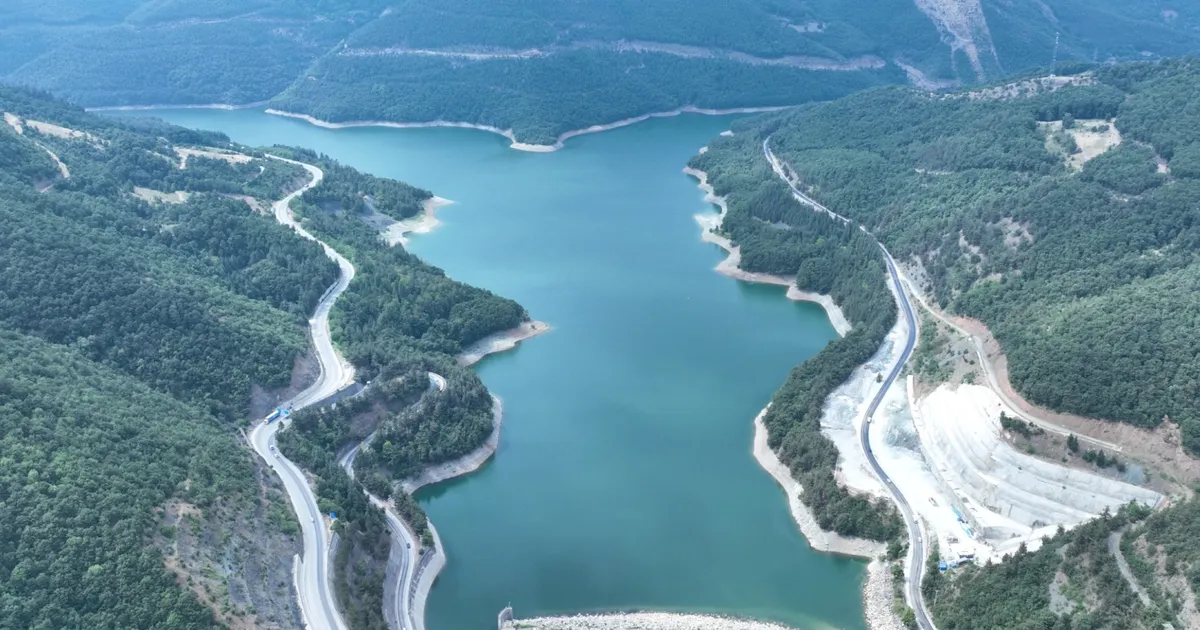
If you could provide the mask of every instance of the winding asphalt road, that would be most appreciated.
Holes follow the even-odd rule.
[[[275,435],[289,420],[282,419],[271,423],[257,423],[247,436],[253,448],[280,476],[297,515],[303,535],[303,556],[295,579],[298,601],[305,626],[311,630],[346,630],[346,625],[338,609],[331,585],[328,532],[313,492],[299,467],[281,455],[275,447]],[[320,374],[317,381],[284,404],[298,410],[317,402],[349,385],[354,379],[354,370],[335,351],[331,342],[328,317],[331,307],[355,276],[355,270],[349,261],[299,226],[288,207],[291,201],[320,183],[324,175],[318,167],[275,157],[283,161],[301,166],[313,177],[309,183],[274,204],[273,211],[278,222],[293,229],[303,237],[321,244],[327,256],[338,264],[340,271],[337,281],[325,292],[309,322],[313,346],[320,364]]]
[[[409,605],[410,601],[407,595],[411,592],[413,581],[417,578],[413,560],[414,550],[420,548],[415,536],[395,512],[390,503],[383,500],[363,489],[372,504],[384,511],[394,545],[401,555],[401,563],[397,577],[395,590],[389,603],[385,604],[384,611],[389,627],[395,630],[424,630],[424,619],[416,619]],[[339,464],[352,479],[355,475],[354,461],[361,448],[372,441],[375,434],[373,433],[339,458]],[[444,391],[446,387],[446,379],[436,373],[428,372],[430,390]]]
[[[919,627],[925,630],[936,630],[925,606],[920,587],[925,570],[926,557],[921,525],[907,499],[883,469],[871,449],[869,435],[873,417],[888,390],[899,376],[906,362],[910,358],[916,342],[916,326],[912,307],[901,283],[894,260],[884,246],[876,239],[885,259],[898,303],[907,323],[907,335],[902,352],[869,405],[859,431],[860,444],[874,472],[889,490],[900,509],[907,526],[911,542],[907,588],[909,602],[913,607]],[[769,137],[763,140],[764,155],[776,173],[789,187],[797,200],[846,223],[851,223],[848,218],[833,212],[798,189],[787,177],[781,163],[770,150]],[[865,227],[860,225],[860,229],[869,234]]]

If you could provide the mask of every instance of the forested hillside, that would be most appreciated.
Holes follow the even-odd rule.
[[[1200,578],[1200,549],[1197,545],[1197,514],[1200,504],[1194,499],[1153,514],[1135,504],[1048,539],[1033,553],[1023,547],[1002,563],[980,567],[967,564],[947,573],[939,573],[935,556],[922,586],[938,626],[947,630],[1025,630],[1093,628],[1156,630],[1167,627],[1194,628],[1200,621],[1194,597]]]
[[[1004,100],[938,97],[901,88],[876,90],[838,101],[746,122],[735,137],[719,139],[699,163],[717,165],[761,162],[761,141],[769,135],[772,147],[818,200],[872,229],[896,257],[927,277],[928,290],[942,307],[986,322],[1007,352],[1012,384],[1031,400],[1058,410],[1152,427],[1167,419],[1182,426],[1186,447],[1200,451],[1200,384],[1195,357],[1200,356],[1198,313],[1200,185],[1189,165],[1200,139],[1200,62],[1185,60],[1100,67],[1078,83],[1031,97]],[[771,176],[760,168],[722,185],[749,192]]]
[[[393,497],[419,536],[425,532],[425,516],[415,501],[390,487],[424,468],[462,456],[483,444],[492,430],[492,398],[474,371],[458,365],[454,357],[484,336],[516,327],[529,318],[523,307],[512,301],[455,281],[402,248],[387,245],[363,216],[372,209],[400,219],[416,215],[431,193],[402,183],[362,174],[327,157],[302,149],[275,147],[269,151],[321,167],[326,176],[322,183],[293,202],[293,210],[309,231],[347,256],[358,269],[354,280],[338,301],[330,322],[335,343],[356,369],[359,379],[372,382],[363,395],[332,408],[303,410],[295,415],[292,428],[279,436],[283,452],[318,475],[318,491],[326,511],[341,515],[334,527],[349,543],[338,546],[339,596],[358,628],[384,628],[382,589],[390,535],[381,514],[367,502],[358,485],[337,464],[336,455],[376,431],[375,448],[364,448],[355,463],[356,476],[379,497]],[[447,377],[447,389],[429,391],[429,370]]]
[[[250,2],[183,0],[114,0],[37,3],[24,0],[0,8],[0,79],[48,89],[88,106],[259,102],[328,120],[461,121],[512,129],[523,142],[552,143],[562,132],[688,105],[705,108],[788,105],[838,97],[867,86],[908,81],[928,87],[986,80],[1068,59],[1099,61],[1177,55],[1198,50],[1200,9],[1183,2],[1052,0],[880,0],[851,3],[835,0],[716,0],[700,3],[677,0],[404,0],[257,0]]]
[[[337,271],[320,250],[251,208],[291,191],[301,173],[272,159],[234,165],[219,157],[181,154],[187,145],[228,146],[227,138],[150,123],[121,123],[92,116],[37,95],[0,88],[0,156],[0,214],[6,227],[0,238],[0,461],[1,538],[0,626],[8,628],[213,628],[236,622],[297,627],[287,559],[299,546],[288,530],[290,507],[235,437],[233,423],[246,416],[254,386],[277,389],[299,384],[292,370],[306,349],[303,321]]]
[[[794,368],[773,399],[763,421],[768,433],[768,444],[805,488],[800,499],[812,510],[822,528],[842,535],[889,541],[903,532],[899,516],[890,503],[853,495],[837,483],[834,474],[838,458],[837,446],[821,432],[820,422],[826,398],[876,352],[896,320],[897,309],[886,286],[884,260],[873,239],[853,227],[817,213],[795,201],[786,185],[777,179],[760,153],[709,150],[693,159],[690,166],[705,171],[716,192],[725,197],[728,210],[720,230],[741,248],[741,270],[795,277],[795,284],[803,290],[831,295],[854,327],[845,337],[836,339],[806,362]]]
[[[307,355],[306,318],[338,273],[320,247],[276,223],[269,205],[309,179],[304,169],[233,144],[223,135],[177,128],[155,121],[105,119],[31,92],[0,87],[0,214],[6,226],[0,239],[0,447],[0,499],[6,507],[0,516],[0,628],[213,628],[227,626],[297,627],[289,558],[300,549],[293,514],[273,475],[244,446],[235,429],[251,412],[299,390],[314,376]],[[437,369],[452,384],[422,412],[412,410],[386,424],[409,448],[378,468],[396,475],[470,451],[485,439],[491,420],[491,399],[476,375],[452,359],[465,345],[527,319],[519,304],[453,281],[400,248],[387,247],[362,217],[373,208],[396,217],[413,216],[430,193],[393,181],[370,177],[300,149],[274,148],[326,169],[326,180],[294,203],[307,226],[353,259],[359,273],[333,311],[334,340],[365,379],[379,379],[384,396],[395,376]],[[388,536],[381,516],[332,458],[352,428],[344,425],[335,439],[316,434],[303,428],[281,433],[281,443],[314,474],[323,503],[340,514],[339,596],[355,628],[382,627],[382,572],[357,570],[387,561]],[[424,522],[418,506],[398,498],[419,529]]]

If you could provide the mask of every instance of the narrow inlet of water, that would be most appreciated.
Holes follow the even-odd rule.
[[[681,116],[574,139],[556,154],[513,152],[502,138],[474,130],[368,128],[329,130],[252,111],[172,110],[153,114],[176,124],[224,132],[249,145],[288,144],[312,148],[369,173],[408,181],[456,202],[437,211],[442,227],[414,239],[410,249],[458,279],[515,299],[555,329],[508,353],[487,358],[478,367],[485,384],[505,402],[505,421],[498,455],[478,473],[424,490],[418,496],[443,538],[450,559],[428,602],[428,626],[433,630],[489,628],[501,608],[511,603],[519,617],[635,609],[719,613],[778,621],[799,628],[866,628],[860,599],[864,563],[812,552],[791,520],[783,493],[751,457],[752,420],[793,366],[818,352],[835,334],[819,306],[786,301],[783,288],[738,283],[711,270],[724,255],[715,245],[701,243],[694,214],[714,211],[681,168],[703,144],[729,126],[729,117]]]

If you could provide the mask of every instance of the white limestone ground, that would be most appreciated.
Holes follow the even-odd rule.
[[[799,498],[803,493],[803,487],[792,475],[788,467],[781,462],[773,450],[769,447],[767,430],[762,420],[770,405],[759,413],[754,422],[755,429],[752,453],[759,464],[772,477],[785,493],[793,519],[811,547],[818,551],[867,558],[875,557],[884,551],[884,545],[875,541],[841,536],[834,532],[822,530],[812,512]]]
[[[976,546],[984,545],[983,553],[995,559],[1024,542],[1032,549],[1038,547],[1042,535],[1051,533],[1060,525],[1069,528],[1133,501],[1154,507],[1164,498],[1154,491],[1097,474],[1052,463],[1017,451],[1002,440],[999,419],[1001,412],[1014,415],[991,389],[975,385],[942,385],[913,406],[913,417],[924,449],[936,466],[932,471],[942,487],[953,493],[957,509],[975,536]]]
[[[405,220],[397,221],[376,212],[371,208],[377,219],[386,225],[381,231],[382,236],[389,246],[399,245],[405,246],[409,243],[408,234],[424,234],[430,232],[441,224],[436,215],[436,209],[455,203],[450,200],[435,196],[422,202],[422,213]]]
[[[521,324],[515,328],[490,335],[479,341],[463,351],[456,359],[460,366],[471,366],[490,354],[505,352],[514,348],[522,342],[552,329],[548,324],[538,321],[530,321]]]
[[[190,157],[198,157],[223,161],[233,164],[242,164],[251,162],[254,158],[244,154],[213,149],[198,149],[179,147],[175,147],[175,152],[179,158],[179,169],[184,171],[187,167],[187,162]]]

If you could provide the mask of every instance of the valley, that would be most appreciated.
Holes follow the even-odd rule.
[[[476,627],[621,630],[1175,630],[1200,626],[1200,362],[1200,58],[1200,8],[1165,0],[743,0],[212,0],[18,0],[0,9],[0,589],[0,627],[180,630],[464,630]]]

